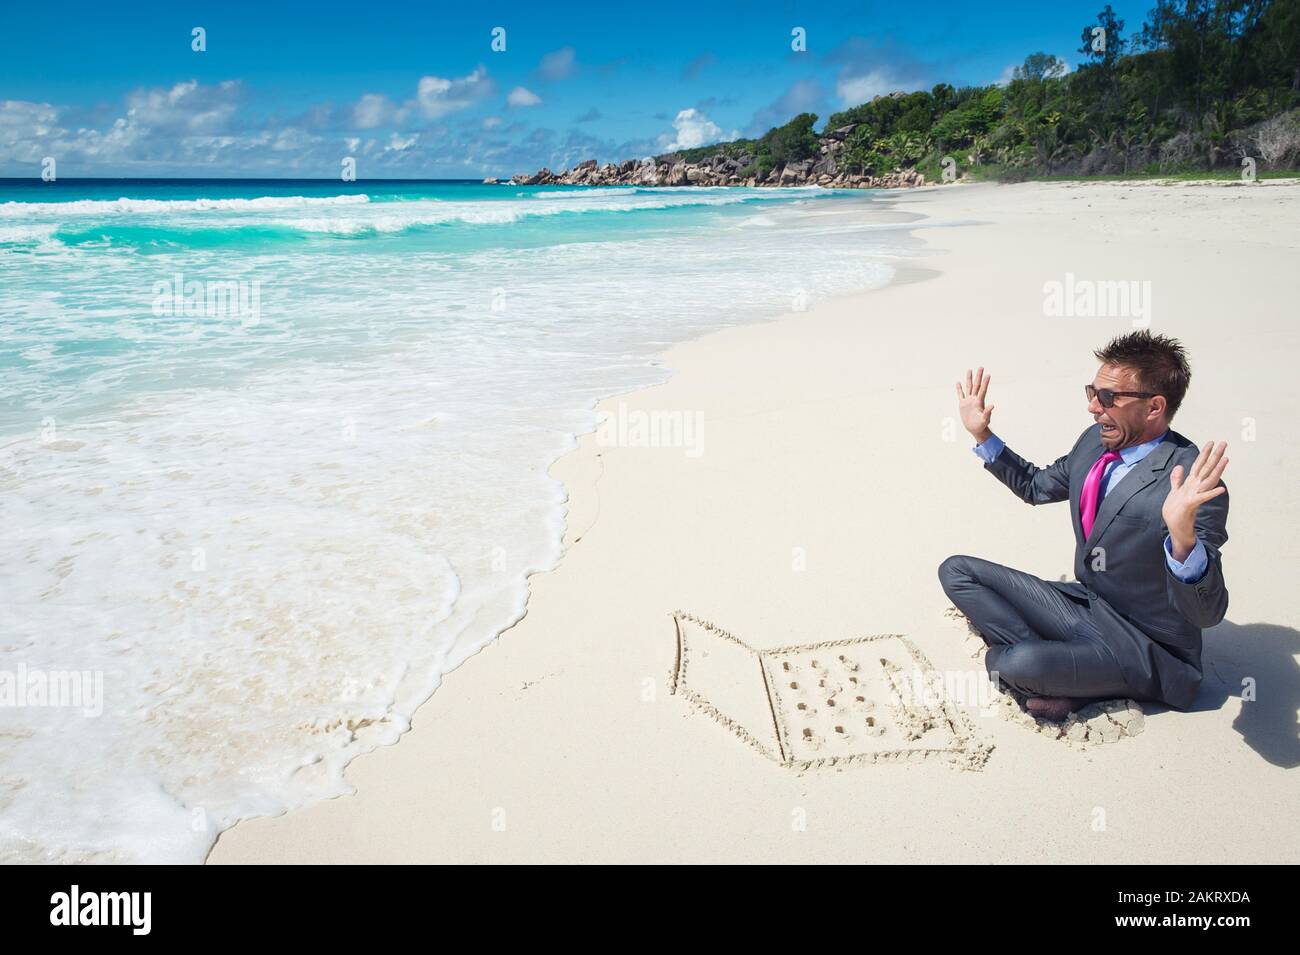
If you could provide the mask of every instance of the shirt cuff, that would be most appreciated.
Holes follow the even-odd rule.
[[[991,434],[989,438],[975,447],[973,450],[986,464],[990,464],[994,462],[1005,446],[1004,442],[995,434]]]
[[[1164,542],[1167,563],[1170,570],[1177,578],[1185,583],[1195,583],[1203,577],[1208,567],[1208,556],[1204,543],[1198,538],[1195,546],[1185,561],[1180,562],[1172,556],[1171,537],[1167,535]]]

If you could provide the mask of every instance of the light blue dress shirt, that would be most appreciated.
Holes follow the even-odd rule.
[[[1165,438],[1163,434],[1157,438],[1142,444],[1120,449],[1121,460],[1109,464],[1103,476],[1100,488],[1099,506],[1110,486],[1119,482],[1131,469],[1151,452]],[[1208,556],[1203,542],[1198,538],[1195,546],[1185,562],[1178,562],[1172,555],[1171,538],[1167,535],[1164,542],[1166,561],[1172,573],[1185,583],[1195,583],[1203,577],[1208,567]],[[1004,442],[992,433],[989,438],[974,448],[975,453],[987,464],[994,462],[1005,446]]]

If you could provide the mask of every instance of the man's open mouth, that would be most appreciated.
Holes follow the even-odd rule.
[[[1101,422],[1101,433],[1106,434],[1114,434],[1118,429],[1114,425]]]

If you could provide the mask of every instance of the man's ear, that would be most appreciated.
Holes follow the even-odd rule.
[[[1151,405],[1148,414],[1148,420],[1155,420],[1163,416],[1167,410],[1167,399],[1161,395],[1156,395],[1151,399]]]

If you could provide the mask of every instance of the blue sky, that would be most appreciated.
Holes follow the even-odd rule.
[[[763,131],[805,110],[822,116],[890,90],[995,83],[1027,54],[1041,49],[1077,64],[1080,33],[1105,0],[1008,2],[991,7],[965,3],[571,3],[235,3],[8,3],[0,32],[0,176],[38,175],[42,157],[54,156],[60,176],[338,176],[342,156],[355,156],[360,178],[505,176],[547,165],[556,170],[587,158],[614,161]],[[1132,35],[1146,15],[1147,3],[1111,2]],[[790,49],[796,26],[807,34],[806,53]],[[206,31],[206,51],[191,49],[195,26]],[[505,51],[491,48],[496,27],[504,28]]]

